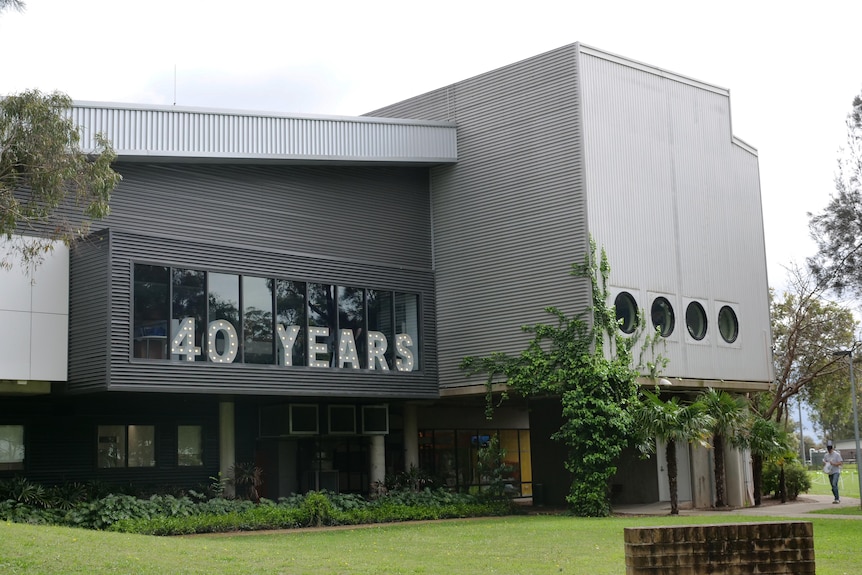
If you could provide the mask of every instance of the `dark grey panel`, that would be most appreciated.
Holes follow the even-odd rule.
[[[111,390],[125,390],[297,396],[376,398],[434,398],[438,397],[433,276],[430,271],[398,270],[389,267],[291,255],[279,252],[248,249],[227,245],[112,231],[110,235],[111,261],[110,324],[102,323],[103,329],[110,329],[110,375],[107,386]],[[135,360],[131,358],[132,265],[136,261],[213,271],[323,282],[369,288],[398,290],[419,293],[421,298],[423,335],[420,352],[422,371],[409,373],[342,370],[234,364],[224,365],[162,361]],[[85,361],[70,374],[73,389],[84,391],[91,371]],[[72,308],[77,306],[77,299],[72,299]],[[103,346],[100,360],[106,357]]]
[[[431,267],[430,223],[427,168],[291,167],[257,166],[119,164],[118,169],[124,179],[112,197],[112,214],[102,225],[120,231],[131,231],[253,248],[259,248],[353,261],[427,269]]]
[[[108,234],[96,234],[74,244],[70,253],[69,364],[68,388],[73,391],[91,391],[105,389],[108,371],[110,279],[108,273],[110,257]]]
[[[542,310],[553,305],[569,313],[581,312],[589,306],[589,283],[569,276],[572,262],[582,263],[588,245],[577,44],[553,51],[370,113],[369,115],[457,121],[459,132],[459,164],[434,168],[431,175],[440,373],[441,387],[483,383],[483,379],[467,380],[457,366],[466,355],[486,355],[496,351],[518,353],[529,340],[519,327],[553,319]]]

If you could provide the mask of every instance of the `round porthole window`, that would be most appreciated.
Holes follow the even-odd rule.
[[[718,326],[721,337],[728,343],[732,343],[737,340],[739,327],[738,320],[735,311],[729,306],[723,306],[720,310],[718,316]]]
[[[671,335],[675,327],[675,315],[672,307],[669,301],[663,297],[657,297],[653,302],[651,306],[651,317],[653,328],[663,337],[667,337]]]
[[[703,306],[698,302],[694,301],[689,303],[686,309],[686,324],[688,332],[693,339],[700,341],[705,337],[707,330],[707,318]]]
[[[633,333],[637,326],[638,318],[637,303],[632,295],[627,292],[620,292],[615,299],[614,304],[617,322],[622,332],[629,334]]]

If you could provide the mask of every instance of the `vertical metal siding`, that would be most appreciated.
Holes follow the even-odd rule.
[[[79,103],[73,106],[69,116],[83,130],[85,150],[93,147],[95,134],[101,133],[107,137],[121,156],[158,156],[238,158],[334,158],[361,161],[455,161],[457,154],[455,126],[437,125],[352,118],[325,118],[274,116],[177,109],[143,109]]]
[[[707,339],[698,343],[687,342],[685,337],[670,338],[663,354],[670,359],[667,375],[708,379],[770,381],[772,371],[764,357],[764,333],[769,333],[766,273],[757,161],[756,156],[732,142],[728,94],[585,53],[582,57],[586,169],[590,230],[601,246],[606,248],[612,269],[610,284],[634,292],[647,314],[651,300],[647,294],[664,293],[674,303],[678,330],[685,330],[684,304],[693,299],[703,302],[709,321]],[[740,305],[740,347],[725,345],[717,330],[717,300]]]
[[[582,312],[589,304],[589,284],[570,277],[571,263],[584,260],[587,238],[580,142],[580,114],[577,90],[576,48],[574,44],[371,113],[373,115],[458,121],[459,133],[459,164],[432,169],[434,260],[436,274],[440,376],[441,387],[483,383],[465,378],[458,365],[467,355],[486,355],[497,351],[519,353],[529,339],[520,326],[550,320],[543,307],[554,305],[570,313]]]

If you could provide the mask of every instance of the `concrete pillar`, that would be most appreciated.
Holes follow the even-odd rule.
[[[404,436],[403,440],[404,446],[404,451],[405,471],[409,472],[412,467],[419,468],[419,462],[418,422],[417,413],[417,406],[414,404],[405,404],[403,418]]]
[[[370,440],[369,456],[370,462],[369,479],[371,484],[378,483],[383,484],[385,480],[385,436],[381,435],[371,435]]]
[[[235,425],[234,402],[230,401],[220,401],[219,406],[219,469],[223,480],[229,478],[229,470],[236,463],[235,444]],[[234,496],[234,490],[233,486],[228,484],[225,488],[225,496]]]
[[[725,464],[726,504],[733,507],[742,507],[745,502],[745,480],[743,466],[745,461],[742,453],[738,450],[730,446],[725,441]]]

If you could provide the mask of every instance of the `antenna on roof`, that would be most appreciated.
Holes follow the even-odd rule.
[[[173,103],[174,107],[176,104],[176,95],[177,75],[177,68],[175,63],[174,68],[174,86]]]

